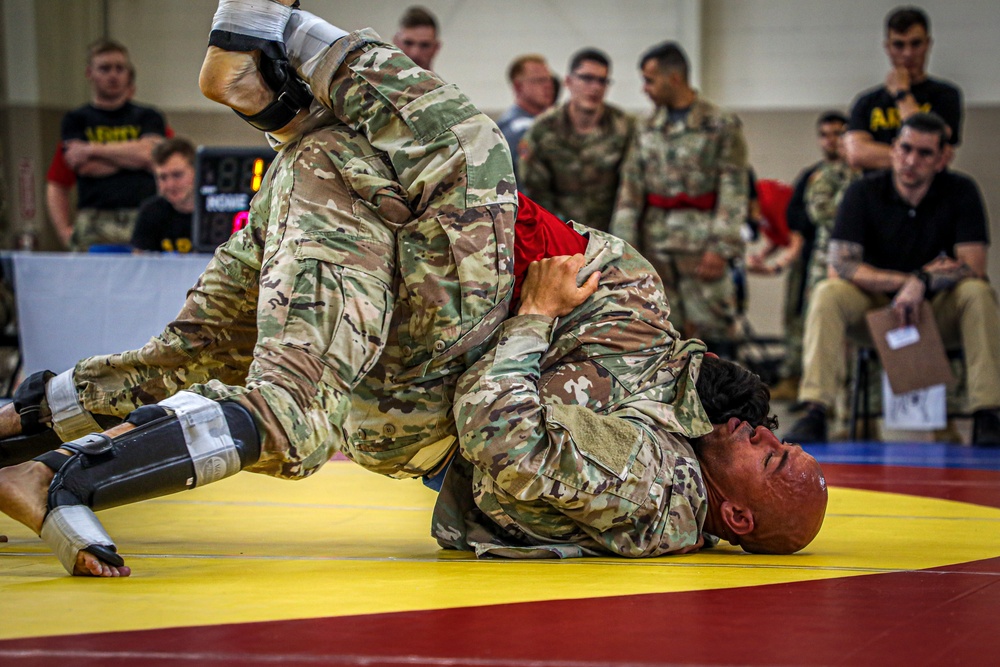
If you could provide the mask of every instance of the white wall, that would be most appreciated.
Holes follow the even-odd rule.
[[[706,0],[704,17],[705,93],[715,101],[733,108],[780,109],[831,107],[846,108],[857,93],[882,81],[888,72],[888,61],[882,46],[885,16],[905,0]],[[1000,3],[995,0],[919,0],[915,3],[929,13],[933,43],[929,71],[934,75],[960,83],[967,105],[1000,103],[1000,79],[996,71],[996,44],[1000,23]]]
[[[590,45],[606,51],[612,59],[616,82],[609,95],[614,102],[635,110],[650,106],[641,93],[637,62],[640,53],[651,45],[671,38],[680,41],[689,54],[696,77],[700,66],[701,0],[544,0],[420,0],[438,17],[443,45],[435,64],[442,77],[459,85],[482,110],[497,111],[511,105],[511,96],[504,73],[512,57],[529,51],[545,54],[556,73],[563,74],[572,52]],[[127,44],[139,73],[137,98],[166,110],[212,110],[218,107],[202,97],[197,88],[197,77],[216,3],[203,0],[109,0],[109,35]],[[387,41],[394,35],[400,14],[410,3],[364,0],[311,0],[307,5],[312,12],[345,29],[372,27]]]

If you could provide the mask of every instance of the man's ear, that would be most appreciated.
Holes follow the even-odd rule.
[[[740,536],[748,534],[754,530],[754,518],[752,512],[748,507],[726,500],[721,503],[721,516],[723,521],[733,534]]]

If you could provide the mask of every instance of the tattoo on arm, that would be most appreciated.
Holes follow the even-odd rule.
[[[950,270],[940,271],[936,270],[929,273],[930,277],[930,288],[932,292],[936,292],[947,291],[955,287],[957,283],[966,278],[975,277],[975,273],[969,265],[962,263],[962,264]]]
[[[863,261],[863,248],[861,244],[847,241],[830,239],[828,250],[828,262],[840,278],[851,281]]]

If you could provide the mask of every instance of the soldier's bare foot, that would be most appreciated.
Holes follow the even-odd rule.
[[[86,551],[80,551],[77,556],[77,561],[72,575],[77,576],[112,577],[128,577],[131,573],[130,567],[126,566],[112,566],[105,563],[93,555]]]
[[[266,84],[258,69],[259,52],[242,52],[228,51],[209,45],[200,73],[199,85],[202,92],[207,98],[225,105],[246,115],[253,115],[261,111],[275,99],[275,94]]]

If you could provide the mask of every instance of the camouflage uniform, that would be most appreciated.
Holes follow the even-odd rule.
[[[210,398],[236,400],[252,412],[262,437],[262,455],[250,470],[291,479],[314,473],[339,447],[368,468],[396,476],[422,475],[436,466],[455,440],[450,398],[460,373],[483,352],[507,313],[512,282],[512,236],[516,195],[509,153],[497,127],[452,86],[416,66],[394,47],[379,43],[373,31],[360,31],[338,41],[324,53],[311,83],[316,97],[334,113],[339,125],[312,131],[282,148],[251,206],[249,225],[220,247],[176,320],[140,350],[82,360],[73,371],[82,405],[92,412],[121,415],[186,388]]]
[[[531,315],[513,317],[503,324],[497,345],[462,377],[454,400],[462,453],[450,466],[434,514],[432,531],[442,546],[510,557],[563,557],[610,553],[630,557],[658,556],[696,544],[708,510],[700,466],[688,441],[713,429],[694,390],[704,348],[700,341],[682,341],[667,319],[668,308],[661,285],[652,268],[636,251],[610,235],[590,230],[582,279],[597,269],[602,273],[598,291],[568,316],[557,320]]]
[[[100,245],[120,245],[129,246],[138,214],[138,209],[125,209],[107,210],[88,208],[77,211],[69,244],[70,250],[86,252],[91,246]]]
[[[827,277],[827,249],[834,226],[837,208],[848,185],[860,176],[860,172],[852,169],[842,161],[823,163],[811,174],[805,190],[804,199],[807,213],[817,228],[813,251],[808,268],[806,291],[806,299],[818,283]]]
[[[583,135],[576,133],[569,116],[568,103],[540,114],[522,141],[518,180],[528,195],[540,205],[564,220],[572,220],[603,231],[609,228],[618,189],[620,167],[634,130],[634,118],[614,107],[606,104],[597,131]]]
[[[669,302],[672,306],[671,321],[682,334],[721,341],[732,341],[737,337],[735,284],[729,272],[719,281],[705,282],[696,279],[694,272],[704,252],[712,250],[728,260],[743,256],[745,244],[739,233],[748,211],[747,150],[739,119],[698,98],[692,105],[684,122],[669,123],[668,108],[659,108],[653,116],[638,128],[623,165],[620,190],[610,231],[639,249],[655,268],[663,280]],[[704,196],[716,194],[716,203],[713,211],[679,207],[668,210],[647,204],[648,197]]]

